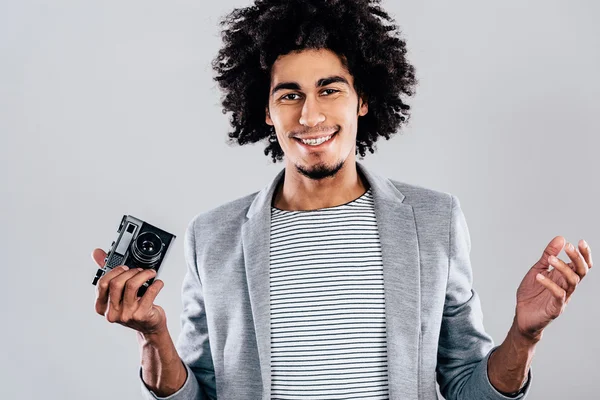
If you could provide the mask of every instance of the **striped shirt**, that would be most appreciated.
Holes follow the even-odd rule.
[[[288,211],[271,207],[270,261],[271,363],[272,399],[290,400],[295,399],[388,399],[388,388],[386,334],[381,248],[375,215],[371,188],[360,197],[343,205],[307,211]]]

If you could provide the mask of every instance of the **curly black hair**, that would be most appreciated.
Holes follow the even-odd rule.
[[[212,66],[217,74],[214,79],[225,94],[222,99],[223,113],[231,112],[230,122],[234,130],[228,133],[230,144],[236,142],[240,145],[257,142],[267,137],[269,143],[264,151],[265,155],[271,154],[274,163],[283,159],[284,154],[274,134],[274,127],[265,123],[265,111],[268,105],[271,68],[278,56],[305,49],[328,49],[338,54],[343,65],[354,78],[354,88],[359,96],[365,99],[369,107],[369,112],[358,119],[356,150],[364,158],[367,149],[374,154],[374,144],[380,135],[388,139],[408,120],[410,107],[401,100],[401,95],[412,96],[414,87],[417,83],[414,68],[406,59],[406,42],[400,38],[400,32],[394,21],[379,5],[380,0],[256,0],[253,6],[235,9],[220,20],[221,34],[224,44],[212,62]]]

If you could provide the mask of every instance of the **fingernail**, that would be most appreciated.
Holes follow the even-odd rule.
[[[573,250],[573,247],[571,243],[567,243],[566,248],[569,250]]]
[[[552,263],[556,262],[556,257],[551,255],[548,259],[550,260],[548,261]]]
[[[582,243],[584,248],[587,248],[588,246],[587,242],[586,241],[582,239]]]
[[[123,264],[122,268],[125,272],[126,271],[130,268],[128,266],[124,265]]]

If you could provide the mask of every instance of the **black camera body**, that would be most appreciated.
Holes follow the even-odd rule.
[[[137,295],[142,296],[158,275],[159,269],[172,243],[176,236],[158,228],[130,215],[124,215],[117,231],[119,235],[117,239],[113,241],[105,259],[105,266],[97,271],[96,275],[93,280],[92,284],[96,285],[99,279],[107,272],[120,265],[126,265],[131,269],[135,268],[152,269],[156,270],[157,274],[152,278],[144,283],[138,291]]]

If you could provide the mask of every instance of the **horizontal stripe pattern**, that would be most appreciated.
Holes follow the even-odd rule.
[[[284,400],[303,399],[325,400],[346,399],[388,399],[387,346],[381,248],[370,188],[359,198],[339,206],[306,211],[287,211],[272,207],[271,214],[270,255],[271,368],[271,398]]]

